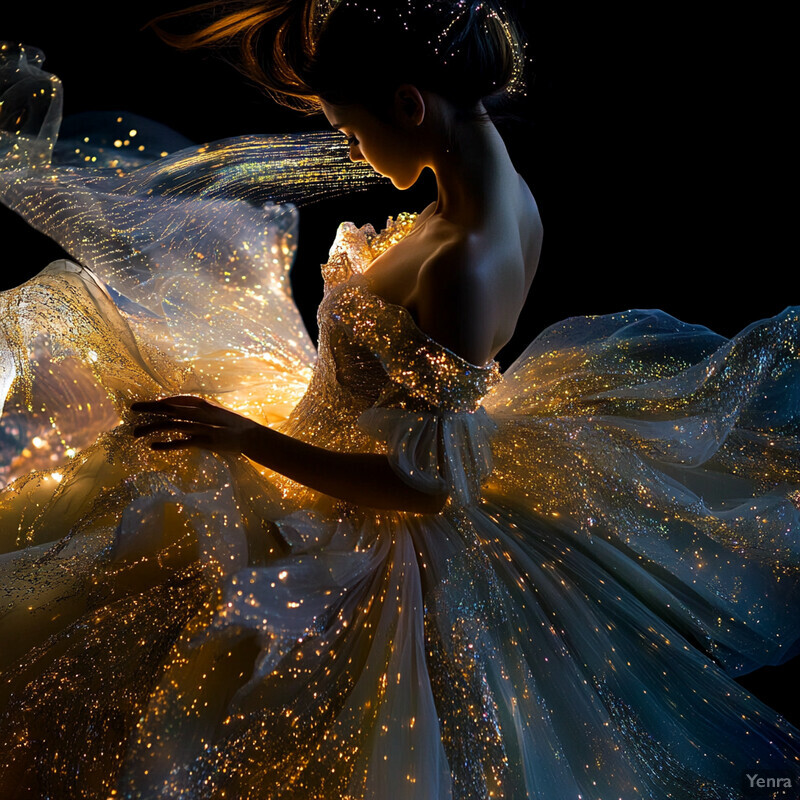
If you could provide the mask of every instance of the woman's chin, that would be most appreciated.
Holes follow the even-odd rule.
[[[370,165],[375,173],[381,176],[390,180],[394,187],[400,189],[405,188],[399,184],[396,178],[382,171],[375,168],[374,166]]]
[[[406,190],[412,187],[417,180],[403,180],[392,176],[388,176],[394,186],[399,190]]]
[[[371,168],[378,174],[390,180],[394,187],[400,190],[405,190],[412,187],[419,178],[419,174],[402,176],[385,172],[377,168],[372,164],[370,164]]]

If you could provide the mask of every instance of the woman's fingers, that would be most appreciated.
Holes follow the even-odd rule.
[[[206,433],[208,428],[206,424],[197,422],[167,419],[163,419],[157,421],[137,426],[133,431],[133,436],[138,437],[145,436],[158,431],[167,431],[171,430],[199,434]]]
[[[176,396],[153,401],[142,401],[131,404],[133,412],[143,413],[157,417],[134,427],[133,436],[138,437],[154,434],[187,434],[188,438],[175,439],[170,441],[151,442],[152,449],[167,450],[196,446],[223,451],[242,452],[243,439],[256,424],[236,413],[216,404],[194,396]]]
[[[234,412],[199,398],[191,396],[179,396],[155,401],[140,401],[131,405],[131,410],[138,413],[144,413],[158,415],[167,418],[221,425],[230,417],[236,416]]]
[[[134,437],[141,437],[156,433],[164,434],[172,432],[190,434],[188,438],[173,439],[168,441],[155,441],[150,444],[151,449],[158,450],[173,450],[191,447],[210,447],[212,443],[212,438],[210,434],[214,429],[209,430],[209,426],[199,423],[167,419],[135,427],[133,433]]]

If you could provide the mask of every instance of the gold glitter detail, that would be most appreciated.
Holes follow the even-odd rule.
[[[412,230],[418,214],[402,213],[378,233],[370,224],[359,228],[348,222],[340,226],[327,264],[322,266],[326,291],[318,312],[319,330],[319,360],[308,390],[281,429],[287,434],[326,448],[349,452],[387,452],[400,475],[424,491],[450,491],[452,501],[462,504],[478,502],[481,481],[492,470],[489,438],[494,427],[478,403],[501,378],[496,361],[481,367],[472,365],[422,332],[404,307],[385,302],[368,290],[362,276],[373,259]],[[314,492],[273,475],[292,507],[300,508],[318,499]]]

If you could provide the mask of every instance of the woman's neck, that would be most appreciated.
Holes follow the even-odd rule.
[[[487,210],[498,206],[502,187],[507,187],[509,180],[516,177],[516,172],[502,138],[490,118],[459,120],[451,105],[444,105],[438,109],[431,129],[429,153],[426,165],[432,169],[436,177],[438,190],[437,202],[433,213],[469,227],[476,227],[486,216]],[[482,103],[479,110],[485,113]]]

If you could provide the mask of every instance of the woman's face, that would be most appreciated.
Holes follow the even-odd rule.
[[[415,183],[424,167],[414,149],[411,135],[401,123],[383,121],[361,105],[348,105],[344,106],[329,104],[323,100],[321,103],[323,112],[331,125],[345,134],[350,145],[350,158],[354,161],[366,161],[376,172],[389,178],[398,189],[407,189]]]

